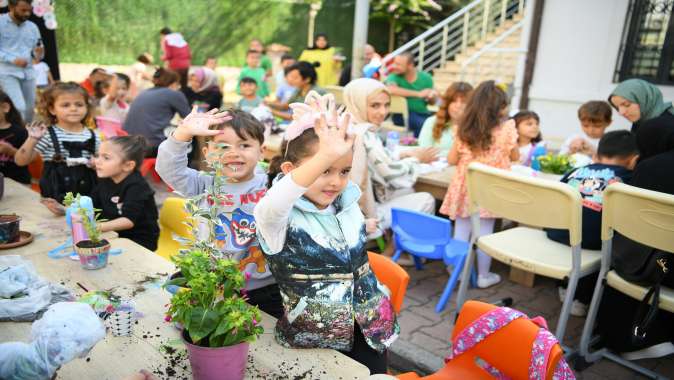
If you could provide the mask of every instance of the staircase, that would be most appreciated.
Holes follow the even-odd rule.
[[[454,81],[463,81],[476,85],[481,81],[493,79],[510,85],[514,80],[519,58],[526,51],[520,48],[523,25],[525,0],[476,0],[471,3],[402,46],[386,57],[387,61],[399,54],[406,52],[413,54],[419,70],[432,71],[436,89],[442,92]]]

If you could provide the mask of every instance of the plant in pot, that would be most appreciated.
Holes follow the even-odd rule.
[[[218,249],[217,240],[223,224],[218,216],[222,209],[229,206],[228,195],[217,191],[226,179],[220,175],[215,175],[213,184],[204,193],[187,199],[185,208],[189,216],[186,222],[192,232],[192,239],[173,238],[188,246],[171,258],[179,271],[163,286],[173,293],[165,320],[175,322],[183,328],[182,336],[186,345],[194,379],[199,380],[222,379],[243,379],[246,367],[249,344],[263,332],[259,308],[247,304],[245,296],[245,285],[248,278],[239,268],[239,263]],[[217,173],[222,167],[217,163],[210,165]]]
[[[82,268],[90,270],[103,268],[107,265],[110,248],[109,242],[101,237],[101,233],[96,224],[103,221],[100,217],[100,210],[94,209],[88,209],[84,207],[76,207],[76,213],[70,215],[73,226],[73,232],[77,227],[81,227],[86,238],[76,242],[74,248],[79,257]],[[68,193],[64,199],[64,204],[68,208],[74,205],[80,205],[81,197],[79,194],[75,195]]]
[[[547,173],[561,175],[559,174],[564,174],[573,168],[573,159],[567,155],[561,154],[555,155],[549,154],[537,158],[540,164],[541,170],[542,172]]]

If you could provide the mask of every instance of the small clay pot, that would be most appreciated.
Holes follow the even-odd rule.
[[[17,242],[20,237],[20,222],[21,218],[16,215],[0,215],[0,244],[4,244]]]
[[[75,250],[79,257],[82,268],[89,270],[98,269],[105,267],[108,261],[108,254],[111,246],[107,240],[101,240],[99,243],[95,244],[90,240],[82,240],[75,244]]]

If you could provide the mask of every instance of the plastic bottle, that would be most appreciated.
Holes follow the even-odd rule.
[[[534,149],[533,153],[532,154],[531,164],[531,168],[537,171],[541,170],[540,160],[539,162],[538,158],[546,155],[547,151],[546,147],[543,145],[537,145]]]
[[[389,131],[387,135],[386,142],[386,147],[389,151],[394,152],[396,151],[398,146],[400,142],[400,137],[397,131]]]

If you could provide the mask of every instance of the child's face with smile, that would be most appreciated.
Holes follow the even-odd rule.
[[[308,189],[304,196],[314,204],[318,209],[324,209],[334,202],[337,197],[342,193],[348,183],[352,164],[353,152],[348,153],[339,159],[314,182]]]
[[[251,137],[242,138],[237,135],[233,128],[227,127],[220,134],[213,137],[213,138],[203,150],[206,160],[210,163],[218,161],[223,165],[222,172],[218,174],[229,178],[231,182],[240,182],[249,180],[253,178],[256,166],[262,155],[262,147],[258,140]]]

